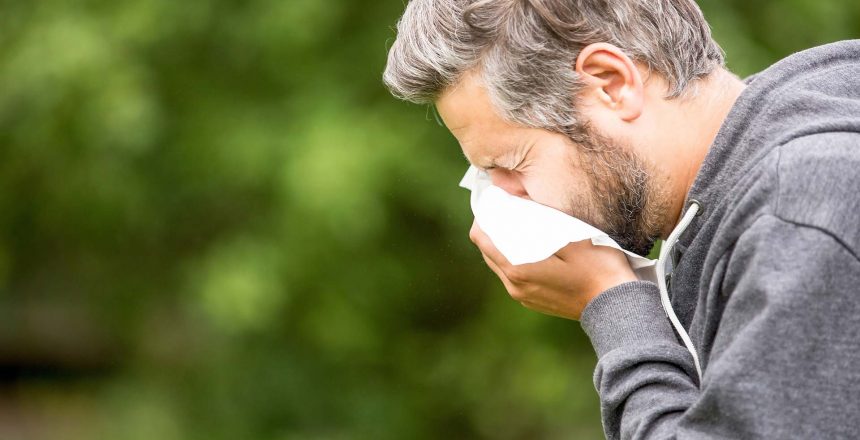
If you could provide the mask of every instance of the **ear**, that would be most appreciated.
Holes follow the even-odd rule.
[[[596,94],[597,101],[616,113],[622,120],[630,122],[638,118],[642,114],[644,103],[644,87],[640,72],[632,60],[617,47],[607,43],[594,43],[582,49],[576,61],[575,70],[590,91]]]

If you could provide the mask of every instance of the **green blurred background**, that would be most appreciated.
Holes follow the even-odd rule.
[[[466,237],[471,222],[467,192],[456,186],[466,164],[455,141],[426,108],[397,101],[381,85],[381,75],[403,1],[246,0],[32,1],[0,1],[0,439],[549,439],[601,437],[598,401],[591,379],[596,358],[577,323],[539,315],[511,301]],[[860,3],[855,0],[710,0],[700,2],[734,72],[748,75],[799,49],[860,35]]]

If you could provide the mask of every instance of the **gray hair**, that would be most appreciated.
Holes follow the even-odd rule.
[[[479,71],[494,106],[504,119],[527,126],[543,128],[562,133],[576,140],[583,133],[584,125],[579,119],[574,99],[582,86],[573,67],[579,52],[590,43],[605,42],[617,46],[635,61],[660,74],[669,84],[667,99],[682,96],[692,83],[724,65],[723,51],[711,37],[710,29],[694,0],[411,0],[397,25],[397,37],[389,52],[383,81],[396,97],[420,104],[432,104],[446,88],[457,83],[462,74],[474,68]]]

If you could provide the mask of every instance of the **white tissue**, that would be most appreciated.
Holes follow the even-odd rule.
[[[474,167],[469,168],[459,185],[471,191],[471,207],[478,225],[489,237],[498,250],[514,265],[533,263],[546,259],[570,243],[590,239],[593,245],[608,246],[618,249],[625,253],[630,264],[639,279],[656,282],[655,261],[648,259],[623,249],[605,233],[597,228],[553,208],[522,198],[510,195],[502,189],[493,185],[488,174]]]

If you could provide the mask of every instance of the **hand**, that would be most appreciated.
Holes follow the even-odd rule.
[[[588,240],[569,244],[547,259],[536,263],[517,265],[512,265],[493,244],[487,235],[478,227],[477,223],[473,223],[470,233],[470,238],[479,248],[486,263],[501,280],[511,297],[527,308],[546,314],[570,319],[579,320],[583,310],[591,300],[607,289],[637,279],[624,254],[619,250],[605,246],[595,246]]]

